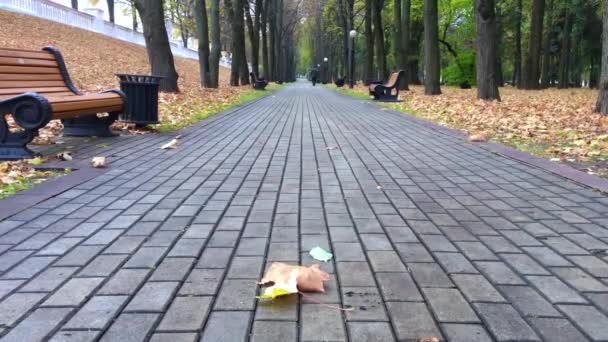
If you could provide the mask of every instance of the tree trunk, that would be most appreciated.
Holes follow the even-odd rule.
[[[138,24],[137,15],[137,11],[135,7],[135,4],[132,0],[131,5],[131,11],[132,23],[132,27],[133,31],[138,31]]]
[[[438,25],[438,5],[437,0],[424,0],[424,59],[425,73],[424,77],[425,89],[425,94],[430,95],[436,95],[441,94],[440,83],[440,61],[439,48]]]
[[[572,19],[572,15],[567,7],[564,10],[564,26],[562,34],[561,45],[561,49],[559,65],[559,79],[558,88],[564,89],[569,87],[569,67],[570,63],[571,43]]]
[[[220,23],[220,5],[219,0],[211,0],[210,11],[211,13],[210,22],[211,48],[209,60],[209,88],[217,88],[219,85],[219,63],[221,56],[221,43],[220,38],[221,34]]]
[[[395,27],[394,40],[393,47],[395,59],[398,68],[401,69],[403,52],[402,39],[403,33],[401,13],[402,9],[401,8],[401,0],[394,0],[393,15],[393,19]],[[399,88],[401,89],[401,84],[399,84]]]
[[[554,15],[553,10],[554,4],[554,0],[549,0],[549,3],[547,11],[547,23],[545,31],[544,40],[542,65],[541,80],[541,88],[546,88],[550,86],[551,78],[550,80],[551,68],[550,39],[550,35],[553,24],[553,19]]]
[[[382,12],[384,0],[373,0],[374,5],[372,13],[374,26],[375,47],[376,63],[378,68],[379,78],[384,81],[387,77],[388,73],[386,65],[386,56],[384,42],[384,34],[382,22]]]
[[[603,17],[602,49],[601,66],[601,74],[599,88],[599,93],[595,109],[596,111],[604,114],[608,114],[608,0],[603,0],[603,8],[604,12]]]
[[[366,60],[365,85],[369,85],[373,81],[374,77],[374,38],[372,28],[372,0],[365,0],[365,30],[366,52]],[[347,63],[347,68],[349,67]]]
[[[521,35],[523,5],[521,0],[517,0],[516,15],[515,22],[515,34],[514,41],[515,39],[513,74],[513,85],[519,88],[522,86],[522,48],[521,41],[522,33]]]
[[[400,69],[404,71],[404,76],[402,77],[402,81],[400,85],[400,89],[405,90],[409,90],[409,78],[410,78],[408,69],[410,37],[410,30],[411,0],[403,0],[402,12],[401,16],[402,38],[401,47],[402,47],[400,63]]]
[[[545,0],[533,0],[533,5],[529,40],[528,53],[526,60],[523,76],[523,82],[522,87],[525,89],[539,89],[540,71],[540,62],[543,34],[543,24],[545,4]]]
[[[275,67],[277,62],[275,56],[276,27],[276,23],[275,16],[276,16],[275,9],[275,2],[279,0],[266,0],[268,8],[264,11],[268,16],[268,31],[269,35],[268,40],[268,54],[267,52],[269,62],[268,67],[268,79],[272,81],[276,81],[275,71]]]
[[[239,75],[240,71],[241,63],[240,51],[235,51],[237,50],[238,30],[235,16],[233,0],[224,0],[226,14],[231,25],[232,40],[231,41],[231,52],[232,56],[231,61],[230,84],[232,86],[239,86]],[[234,0],[238,6],[239,0]]]
[[[262,60],[264,75],[264,79],[270,80],[269,52],[268,49],[267,29],[268,25],[268,4],[270,0],[264,0],[262,20],[261,24],[262,46]]]
[[[250,11],[249,0],[244,0],[245,10],[245,15],[247,27],[247,31],[249,35],[250,44],[251,50],[251,63],[252,71],[257,75],[259,75],[258,71],[259,57],[259,53],[258,46],[259,42],[258,33],[256,30],[256,26],[251,15]]]
[[[78,0],[71,0],[71,7],[76,10],[78,10]]]
[[[179,76],[176,71],[172,52],[170,46],[165,25],[164,12],[162,2],[155,0],[135,0],[135,5],[142,21],[144,32],[144,36],[152,74],[164,77],[160,82],[160,90],[167,92],[179,92],[177,80]]]
[[[476,57],[477,81],[477,98],[485,100],[500,100],[496,71],[497,55],[496,24],[495,7],[494,0],[475,0],[476,33],[477,39],[476,49],[477,53]]]
[[[209,46],[208,18],[207,13],[206,0],[195,0],[195,17],[197,29],[198,41],[199,69],[201,86],[205,87],[209,87],[210,83],[210,72],[209,59],[210,55]]]
[[[115,15],[114,4],[114,0],[107,0],[108,11],[109,19],[110,22],[115,23]]]

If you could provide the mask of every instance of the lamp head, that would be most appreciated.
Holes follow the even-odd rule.
[[[357,34],[356,30],[351,30],[349,33],[350,38],[355,38]]]

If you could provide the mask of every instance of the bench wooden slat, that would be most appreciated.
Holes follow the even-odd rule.
[[[119,98],[110,98],[108,99],[96,99],[87,101],[59,102],[55,102],[51,103],[52,108],[54,113],[66,112],[78,110],[86,110],[92,108],[102,108],[114,106],[122,106],[122,100]]]
[[[114,112],[119,111],[123,109],[123,104],[115,106],[108,107],[90,108],[86,110],[76,110],[64,112],[53,113],[53,119],[63,119],[89,115],[94,114],[108,112]]]
[[[16,66],[37,66],[54,67],[58,66],[57,62],[53,60],[47,60],[35,59],[16,57],[0,57],[0,65],[11,66],[9,65]]]
[[[47,87],[60,87],[65,86],[64,80],[54,81],[41,80],[33,81],[0,81],[0,89],[21,88],[33,88],[38,87],[36,88]],[[20,90],[23,92],[27,91],[27,89]]]
[[[2,48],[0,51],[0,57],[11,57],[30,58],[48,60],[55,61],[55,58],[52,53],[45,51],[38,51],[24,50],[12,49]]]
[[[49,93],[60,92],[67,92],[71,91],[66,87],[64,86],[62,87],[46,87],[26,88],[28,89],[20,88],[12,88],[0,89],[0,96],[12,95],[16,95],[21,94],[25,92],[35,92],[43,94]]]
[[[46,67],[40,66],[36,67],[30,66],[4,66],[0,65],[0,74],[55,74],[62,75],[58,67]]]
[[[49,80],[54,81],[63,81],[63,77],[59,74],[0,74],[0,81],[45,81]]]
[[[120,95],[112,92],[106,93],[95,93],[80,95],[76,95],[72,94],[67,96],[62,96],[53,94],[47,96],[48,102],[56,103],[67,102],[88,101],[106,99],[121,99]]]

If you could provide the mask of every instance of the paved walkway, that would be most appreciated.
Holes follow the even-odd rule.
[[[434,336],[444,341],[608,341],[608,263],[608,197],[541,170],[504,158],[364,101],[348,98],[323,88],[298,83],[250,105],[195,125],[185,132],[178,149],[169,151],[157,149],[166,137],[135,138],[109,147],[111,166],[107,172],[22,212],[0,223],[0,336],[2,341],[143,341],[279,341],[411,341]],[[332,251],[336,258],[322,267],[333,274],[326,293],[314,296],[322,302],[356,306],[356,311],[343,313],[295,296],[266,305],[255,301],[256,283],[269,261],[311,264],[308,251],[317,245]]]

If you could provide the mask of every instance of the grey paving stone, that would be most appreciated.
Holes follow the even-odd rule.
[[[98,254],[100,253],[104,246],[81,246],[74,247],[70,252],[53,264],[56,266],[84,266]]]
[[[195,258],[176,258],[166,257],[161,263],[154,271],[154,272],[150,278],[151,281],[182,281],[190,271],[195,261]]]
[[[209,311],[212,299],[212,297],[177,297],[172,303],[157,329],[160,331],[193,331],[201,329],[205,321]]]
[[[561,315],[555,308],[554,306],[541,296],[540,292],[529,286],[499,286],[499,288],[506,297],[510,303],[526,316],[537,317],[560,317]]]
[[[222,284],[219,294],[215,302],[214,310],[253,310],[255,305],[256,287],[251,285],[255,283],[250,279],[226,279]]]
[[[299,250],[297,242],[278,242],[269,244],[267,258],[270,261],[288,261],[297,262],[299,259]]]
[[[155,267],[166,252],[167,248],[163,247],[141,247],[136,253],[131,256],[125,264],[124,267],[129,268],[150,268]]]
[[[128,297],[126,296],[94,296],[80,309],[76,313],[63,327],[65,329],[105,329],[110,323],[114,317],[126,301]]]
[[[406,268],[402,261],[397,253],[391,250],[392,251],[369,251],[367,255],[372,266],[373,272],[405,272]]]
[[[300,327],[300,341],[342,341],[346,340],[346,334],[343,321],[340,312],[333,310],[326,310],[317,304],[305,304],[301,306]]]
[[[31,278],[47,267],[50,263],[54,261],[57,257],[31,257],[26,259],[18,265],[2,276],[2,279],[27,279]]]
[[[8,270],[15,265],[29,256],[33,252],[29,251],[8,251],[0,256],[0,272],[4,272]]]
[[[236,244],[239,236],[239,232],[235,231],[215,231],[212,235],[208,243],[208,247],[234,247]]]
[[[128,257],[128,255],[99,255],[94,259],[83,269],[79,272],[79,276],[96,277],[106,277],[113,273],[117,269],[119,268]]]
[[[147,276],[150,272],[149,270],[137,269],[121,269],[113,275],[111,279],[99,290],[98,294],[105,295],[130,295],[135,293],[135,292],[144,281]]]
[[[204,268],[225,269],[229,263],[233,250],[230,248],[205,248],[195,268]]]
[[[27,341],[37,341],[45,339],[60,323],[72,310],[68,308],[39,308],[22,321],[6,335],[1,339],[4,341],[18,342]]]
[[[608,339],[608,318],[602,313],[592,306],[582,305],[558,305],[558,308],[569,318],[574,322],[589,336],[595,340],[604,340]]]
[[[346,321],[389,321],[385,311],[383,301],[376,287],[342,287],[341,289],[343,302],[345,306],[355,307],[355,310],[346,312]]]
[[[448,341],[453,342],[491,342],[492,340],[490,336],[487,332],[482,325],[470,324],[442,324],[442,327],[447,336]]]
[[[480,236],[479,239],[487,245],[493,252],[498,253],[516,253],[520,252],[520,249],[508,241],[508,240],[501,236]],[[531,248],[533,247],[528,247]]]
[[[365,262],[338,262],[337,265],[338,276],[341,286],[375,286],[375,282],[369,265]]]
[[[197,339],[197,333],[180,333],[172,332],[170,333],[156,333],[151,337],[150,342],[195,342]]]
[[[527,279],[531,283],[544,295],[553,303],[587,303],[587,301],[583,298],[574,290],[570,288],[564,283],[554,276],[528,276]]]
[[[13,291],[18,287],[22,285],[25,281],[26,280],[0,280],[0,299],[1,299]]]
[[[475,303],[474,306],[492,334],[498,341],[542,341],[534,331],[511,305],[507,304]]]
[[[252,313],[244,311],[215,311],[217,312],[212,312],[206,325],[200,341],[203,342],[234,342],[245,341],[248,335],[248,331]]]
[[[530,318],[531,325],[535,327],[541,336],[548,341],[563,342],[580,341],[582,342],[589,341],[583,334],[566,319],[548,318]]]
[[[257,320],[282,321],[297,321],[299,312],[298,297],[296,296],[283,296],[271,301],[258,301],[256,309],[255,318]],[[334,289],[336,299],[332,299],[324,300],[324,303],[340,303],[337,293],[338,293],[337,289]],[[329,292],[326,287],[326,293],[319,294],[325,299],[325,294]],[[308,302],[306,298],[302,298],[302,302]],[[315,297],[313,293],[309,293],[308,296]]]
[[[67,331],[60,331],[56,333],[50,340],[52,342],[92,342],[96,340],[97,336],[101,334],[101,331],[77,331],[69,330]]]
[[[467,302],[457,289],[427,288],[423,288],[422,290],[428,303],[433,311],[439,322],[470,322],[472,323],[479,322],[479,319]]]
[[[348,326],[350,341],[359,342],[379,342],[394,341],[395,339],[392,333],[391,328],[389,323],[381,322],[349,322]]]
[[[599,258],[592,256],[570,256],[569,259],[577,265],[582,268],[596,277],[608,277],[608,264]]]
[[[547,275],[551,274],[546,269],[536,262],[530,257],[524,254],[505,254],[501,256],[508,264],[520,274],[525,275]]]
[[[41,305],[45,306],[78,306],[83,303],[100,284],[105,279],[101,278],[72,278],[61,287],[49,298]]]
[[[24,315],[45,297],[45,294],[37,293],[14,293],[3,300],[0,304],[0,325],[11,327]]]
[[[146,237],[144,236],[122,236],[115,240],[109,247],[104,250],[103,254],[131,254],[135,252],[141,245],[145,241]]]
[[[86,245],[106,245],[110,243],[119,236],[123,233],[123,230],[113,229],[107,229],[103,228],[92,236],[86,240],[81,244]]]
[[[502,262],[475,262],[475,266],[494,284],[501,285],[521,285],[525,284],[524,280],[521,278],[507,266]]]
[[[475,267],[460,253],[450,253],[438,252],[433,254],[437,260],[446,271],[448,274],[459,273],[469,273],[473,274],[475,273],[479,273]]]
[[[572,266],[572,264],[564,258],[550,249],[546,247],[525,247],[522,249],[545,266]]]
[[[387,308],[391,318],[391,322],[396,334],[397,340],[416,341],[428,337],[437,337],[441,340],[443,337],[433,318],[424,303],[404,302],[387,302]]]
[[[268,342],[298,341],[297,327],[295,322],[258,321],[255,321],[253,327],[251,341]]]
[[[148,282],[139,290],[135,296],[129,303],[124,311],[150,312],[159,312],[164,311],[171,300],[171,298],[175,292],[179,283],[175,282]]]
[[[395,247],[404,262],[432,262],[434,261],[431,255],[427,250],[422,244],[415,244],[410,243],[406,244],[395,244]]]
[[[416,282],[420,287],[453,287],[454,285],[438,264],[434,263],[408,263],[407,266],[411,271]]]
[[[419,235],[425,245],[430,251],[435,252],[457,252],[456,248],[445,236],[441,235]]]
[[[382,234],[361,234],[360,237],[364,247],[368,251],[392,251],[393,249],[391,244],[386,235]]]
[[[498,260],[495,254],[489,249],[479,242],[463,241],[454,242],[460,249],[465,256],[471,260],[477,261],[478,260],[489,261]]]
[[[264,262],[264,257],[234,257],[228,271],[227,278],[232,279],[259,279],[261,275],[262,269]]]
[[[117,318],[103,336],[100,341],[113,341],[136,342],[144,340],[151,332],[154,325],[159,318],[159,314],[147,313],[123,313]]]
[[[385,301],[424,301],[421,294],[409,273],[378,273],[375,275],[378,282],[380,290]]]
[[[505,302],[505,300],[495,288],[488,282],[486,278],[481,275],[457,274],[451,275],[451,277],[455,284],[462,292],[469,302]]]
[[[193,269],[178,292],[179,295],[193,296],[214,295],[216,294],[224,272],[223,270],[215,269]]]
[[[563,268],[552,268],[552,270],[558,277],[577,290],[583,292],[608,292],[608,287],[598,280],[580,269],[576,268],[565,267]]]
[[[50,267],[31,280],[22,287],[19,291],[30,292],[50,292],[54,290],[62,283],[73,274],[75,273],[78,268],[76,267]]]

